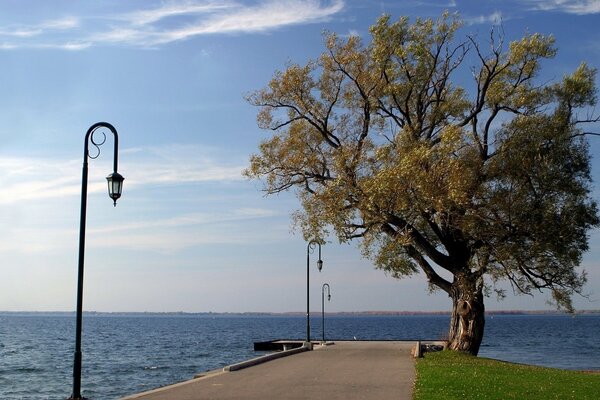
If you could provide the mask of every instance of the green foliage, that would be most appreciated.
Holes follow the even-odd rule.
[[[507,279],[516,291],[528,294],[540,289],[552,292],[558,306],[571,309],[571,294],[581,291],[586,275],[575,270],[587,245],[587,232],[599,223],[596,204],[590,197],[590,162],[586,139],[580,127],[599,118],[578,119],[578,114],[596,105],[595,70],[584,64],[560,82],[549,84],[537,81],[543,62],[555,56],[554,38],[533,33],[505,46],[502,37],[493,33],[487,54],[473,37],[456,40],[459,18],[446,12],[438,19],[417,19],[412,24],[406,16],[393,23],[388,15],[381,17],[371,29],[372,40],[366,45],[356,36],[343,39],[332,33],[325,36],[325,53],[303,65],[292,64],[276,73],[267,87],[248,96],[248,101],[259,108],[258,126],[275,131],[274,135],[260,144],[259,153],[252,157],[245,176],[262,179],[269,194],[294,189],[303,207],[293,217],[307,240],[335,234],[341,242],[360,238],[364,255],[372,259],[376,266],[399,278],[423,271],[431,284],[455,296],[454,285],[436,272],[439,267],[482,291],[484,276],[490,283]],[[451,82],[460,69],[470,69],[474,78],[473,86],[462,89]],[[475,59],[476,66],[466,63]]]
[[[414,400],[445,400],[458,399],[463,400],[476,399],[489,400],[522,399],[535,400],[566,399],[589,400],[596,399],[600,390],[600,374],[560,370],[509,363],[488,359],[475,357],[462,353],[446,351],[426,354],[425,358],[417,360],[417,377]]]

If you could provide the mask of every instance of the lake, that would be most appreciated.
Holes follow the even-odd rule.
[[[253,349],[253,342],[282,338],[302,340],[306,331],[305,316],[201,315],[124,315],[84,314],[82,395],[93,400],[112,399],[188,379],[200,372],[214,369],[257,356]],[[75,325],[74,315],[0,314],[0,400],[29,399],[65,399],[71,394]],[[479,355],[514,362],[568,369],[600,370],[600,314],[575,315],[487,315],[484,340]],[[447,336],[449,315],[380,316],[348,316],[326,316],[326,339],[390,340],[441,339]],[[321,338],[321,319],[318,313],[311,320],[311,335],[314,341]]]

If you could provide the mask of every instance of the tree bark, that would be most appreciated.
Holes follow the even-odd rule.
[[[451,294],[453,305],[449,334],[448,348],[452,350],[467,352],[473,355],[477,355],[480,347],[484,332],[485,318],[485,311],[483,297],[483,288],[479,278],[469,273],[464,274],[457,274],[452,285]]]

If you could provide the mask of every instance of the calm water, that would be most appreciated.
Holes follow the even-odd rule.
[[[84,316],[82,395],[95,400],[111,399],[191,378],[194,374],[257,356],[253,349],[253,342],[281,338],[302,338],[305,333],[305,317],[257,316]],[[70,395],[72,383],[72,362],[74,347],[74,316],[0,315],[0,399],[65,399]],[[480,355],[509,361],[570,369],[600,369],[600,315],[568,316],[495,315],[487,317],[486,332]],[[340,339],[438,339],[446,336],[449,316],[353,316],[349,317],[327,317],[326,322],[326,337]],[[317,316],[311,322],[312,338],[321,338],[321,319]]]

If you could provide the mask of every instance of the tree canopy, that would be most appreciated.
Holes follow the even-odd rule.
[[[319,58],[275,72],[268,86],[247,96],[250,103],[259,107],[258,126],[274,131],[273,136],[263,141],[245,173],[249,178],[262,178],[268,194],[295,189],[303,207],[293,216],[307,238],[322,238],[334,233],[342,242],[360,238],[364,255],[374,260],[375,265],[398,278],[424,272],[431,286],[443,290],[453,299],[455,335],[483,328],[483,292],[502,280],[508,280],[516,292],[530,294],[537,290],[550,290],[557,305],[571,310],[571,295],[582,290],[586,276],[576,268],[588,246],[588,231],[599,224],[596,204],[590,195],[590,160],[584,124],[600,120],[589,111],[596,103],[595,70],[584,63],[558,82],[538,81],[542,64],[556,55],[553,37],[535,33],[506,44],[502,35],[493,30],[484,45],[472,35],[456,38],[462,23],[457,16],[445,13],[438,20],[401,18],[394,22],[384,14],[371,29],[371,40],[366,46],[358,36],[342,38],[333,33],[325,34],[325,50]],[[456,348],[477,353],[480,339],[474,338],[475,343]],[[454,278],[448,281],[440,272],[442,268]],[[482,315],[480,325],[473,314]]]

